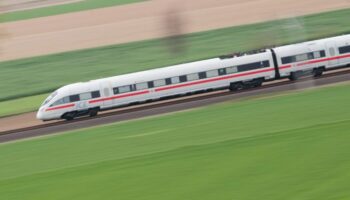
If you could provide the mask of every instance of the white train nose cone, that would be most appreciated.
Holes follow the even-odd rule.
[[[39,110],[37,113],[36,118],[40,120],[43,120],[43,113]]]

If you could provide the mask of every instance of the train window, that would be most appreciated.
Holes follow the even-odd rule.
[[[148,88],[154,88],[154,82],[152,81],[150,81],[146,84],[148,84]]]
[[[314,58],[320,58],[321,57],[321,53],[318,51],[316,52],[314,52]]]
[[[70,103],[70,101],[69,97],[65,97],[63,98],[58,100],[52,104],[51,103],[50,107],[64,104],[69,103]]]
[[[134,84],[129,87],[131,87],[131,91],[136,91],[136,85]]]
[[[308,53],[307,56],[309,60],[314,59],[314,54],[312,53]]]
[[[230,74],[237,73],[237,67],[230,67],[226,68],[226,70],[227,74]]]
[[[188,81],[187,80],[187,76],[185,75],[181,76],[180,75],[179,79],[181,83],[184,82]]]
[[[131,86],[129,85],[125,86],[118,87],[118,93],[126,93],[131,91]]]
[[[218,73],[220,76],[225,75],[226,75],[226,69],[224,68],[220,69],[218,69]]]
[[[315,59],[325,57],[325,51],[323,50],[321,51],[319,51],[313,52],[313,59]]]
[[[45,105],[51,101],[58,93],[56,91],[54,92],[48,97],[47,98],[42,105]]]
[[[325,51],[323,50],[321,51],[311,52],[309,53],[301,54],[293,56],[283,57],[282,60],[282,64],[286,64],[295,62],[299,62],[303,61],[310,60],[317,58],[325,57]]]
[[[136,90],[141,90],[148,89],[148,83],[144,82],[146,83],[140,83],[136,84]]]
[[[295,58],[295,56],[287,56],[289,57],[284,57],[280,60],[282,60],[282,64],[287,64],[292,63],[296,61]]]
[[[166,85],[171,85],[172,84],[171,79],[172,78],[167,78],[166,80],[165,78]]]
[[[263,61],[262,63],[262,67],[265,68],[266,67],[270,67],[270,63],[267,59],[267,61]]]
[[[68,97],[64,97],[63,99],[63,103],[66,104],[66,103],[70,103],[70,98]]]
[[[218,70],[210,70],[212,71],[207,71],[206,74],[207,78],[210,78],[219,76]]]
[[[63,101],[63,99],[59,99],[61,100],[58,100],[51,105],[50,106],[50,107],[59,105],[64,104]]]
[[[113,88],[113,92],[114,94],[118,94],[119,93],[119,89],[117,88]]]
[[[160,87],[166,85],[166,83],[165,79],[160,79],[162,80],[158,80],[154,81],[154,87]]]
[[[308,54],[299,54],[301,55],[297,55],[296,58],[296,62],[298,62],[308,60]]]
[[[199,74],[198,72],[199,79],[203,79],[207,78],[207,76],[206,72],[200,72]]]
[[[80,101],[80,99],[79,95],[73,95],[69,96],[69,101],[71,102],[75,102]]]
[[[350,46],[344,46],[339,48],[339,53],[342,54],[350,53]]]
[[[94,98],[98,98],[102,95],[100,95],[100,91],[95,91],[91,92],[91,97]]]
[[[171,79],[171,83],[174,84],[180,83],[180,78],[178,77],[172,77]]]
[[[199,78],[199,77],[198,73],[194,73],[196,74],[191,74],[187,75],[187,81],[192,81],[200,79]]]
[[[90,91],[89,93],[85,93],[78,95],[80,96],[80,100],[87,100],[92,98]]]
[[[261,64],[262,66],[261,62],[255,62],[257,63],[252,63],[241,65],[237,67],[238,72],[242,72],[249,71],[261,68]]]

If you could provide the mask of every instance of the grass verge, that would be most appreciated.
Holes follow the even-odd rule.
[[[43,17],[62,14],[80,11],[94,9],[119,5],[133,3],[142,1],[144,0],[84,0],[79,2],[52,6],[27,10],[17,11],[1,14],[0,13],[0,18],[1,22],[7,22],[20,20],[24,20],[34,18]]]
[[[120,199],[241,199],[284,199],[345,199],[350,196],[350,160],[348,155],[349,147],[350,109],[348,103],[350,99],[349,85],[340,85],[281,96],[241,102],[220,104],[200,109],[157,117],[72,132],[68,134],[50,136],[0,145],[1,158],[0,167],[0,194],[5,199],[84,199],[105,199],[114,196]]]
[[[258,48],[269,45],[275,45],[302,41],[350,32],[350,21],[347,19],[350,14],[350,9],[337,11],[302,17],[222,29],[186,35],[183,39],[185,43],[185,52],[180,54],[172,54],[166,39],[160,39],[131,43],[65,53],[6,62],[0,62],[0,101],[4,101],[34,95],[43,94],[52,91],[61,86],[69,83],[83,81],[155,68],[180,63],[212,57],[230,52],[248,50]],[[33,102],[32,107],[36,109],[41,102],[30,101]],[[15,107],[13,112],[18,113]],[[263,36],[264,40],[260,40]]]
[[[0,118],[2,117],[19,114],[29,112],[35,111],[39,108],[40,104],[40,102],[43,102],[48,95],[49,94],[43,94],[41,95],[31,96],[13,100],[0,102]]]

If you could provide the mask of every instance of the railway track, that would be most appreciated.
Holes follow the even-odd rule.
[[[210,92],[197,95],[186,96],[185,98],[177,98],[163,101],[159,101],[149,104],[143,104],[140,106],[133,106],[115,110],[101,114],[92,118],[87,117],[79,118],[73,121],[62,121],[46,124],[0,132],[0,142],[4,142],[31,137],[39,136],[88,127],[139,118],[182,110],[198,107],[230,100],[234,100],[261,95],[271,94],[284,91],[292,91],[297,89],[301,89],[341,82],[350,80],[350,70],[343,70],[345,69],[332,72],[327,72],[324,76],[317,78],[304,78],[294,82],[287,80],[280,80],[266,83],[262,87],[249,89],[237,92],[234,93],[226,90]]]

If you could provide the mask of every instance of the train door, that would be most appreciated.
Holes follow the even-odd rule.
[[[330,58],[334,57],[338,54],[337,52],[336,43],[335,41],[331,41],[326,43],[326,52],[328,53],[328,57]],[[329,67],[334,67],[338,65],[339,64],[339,60],[337,59],[330,59],[328,62]]]
[[[103,97],[106,98],[113,96],[113,92],[111,86],[112,85],[108,82],[104,82],[100,83],[100,89]],[[113,104],[113,100],[107,100],[103,101],[103,106],[107,107]]]

